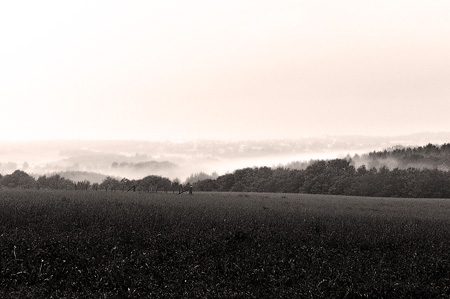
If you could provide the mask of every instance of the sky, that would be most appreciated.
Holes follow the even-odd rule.
[[[263,139],[350,135],[388,136],[424,132],[450,132],[450,1],[387,0],[371,1],[361,0],[269,1],[265,0],[115,1],[18,1],[0,2],[0,140],[56,140],[73,139],[126,140]]]

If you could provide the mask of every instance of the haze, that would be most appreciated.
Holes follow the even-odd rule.
[[[264,139],[330,135],[390,135],[429,131],[450,131],[447,115],[450,106],[450,1],[430,1],[3,1],[0,5],[0,62],[1,140],[105,139],[126,140]]]
[[[193,174],[203,173],[220,175],[247,167],[263,166],[305,169],[311,159],[326,159],[343,158],[357,154],[362,156],[355,158],[355,163],[365,163],[366,159],[362,154],[377,150],[389,149],[400,144],[412,147],[429,143],[438,144],[448,143],[450,133],[424,133],[404,136],[384,137],[350,136],[346,137],[306,138],[294,140],[234,141],[187,141],[183,142],[157,141],[102,141],[98,140],[50,141],[0,141],[0,174],[4,175],[9,174],[18,169],[24,170],[36,177],[46,174],[59,174],[74,181],[88,180],[92,182],[102,182],[107,175],[132,179],[140,179],[151,174],[184,180]],[[398,161],[384,159],[377,164],[393,168],[397,165],[406,166]],[[432,168],[436,166],[422,163],[416,167],[423,168]]]

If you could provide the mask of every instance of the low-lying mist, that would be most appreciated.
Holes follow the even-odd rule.
[[[139,179],[149,175],[157,175],[182,181],[194,174],[199,173],[221,175],[248,167],[280,167],[301,169],[307,167],[310,160],[342,158],[351,157],[355,169],[364,164],[368,168],[377,168],[386,167],[390,169],[397,168],[405,169],[410,167],[421,168],[436,168],[449,171],[450,159],[447,163],[437,162],[432,156],[422,159],[410,151],[406,160],[398,153],[403,147],[393,148],[397,155],[376,155],[371,152],[391,148],[397,144],[410,145],[432,142],[442,143],[450,139],[450,134],[438,134],[434,133],[395,137],[344,137],[306,138],[295,140],[241,141],[194,141],[178,142],[114,141],[72,141],[30,142],[0,142],[0,173],[7,174],[19,168],[35,176],[56,173],[73,180],[89,180],[97,183],[107,176],[122,178]],[[428,147],[429,152],[434,150]]]
[[[364,164],[368,169],[374,168],[379,169],[384,167],[391,170],[396,168],[401,169],[415,168],[416,169],[437,169],[443,171],[450,171],[450,145],[446,143],[442,145],[437,145],[429,144],[425,146],[413,147],[396,146],[383,151],[367,153],[363,155],[355,155],[351,160],[356,169]]]

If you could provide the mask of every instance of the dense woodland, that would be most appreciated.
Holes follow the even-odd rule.
[[[303,165],[305,169],[293,169],[280,167],[273,169],[267,167],[242,169],[219,177],[215,180],[206,180],[196,183],[195,189],[203,191],[230,191],[253,192],[298,192],[316,194],[395,197],[433,197],[450,198],[450,143],[439,146],[428,144],[427,146],[414,148],[396,147],[389,150],[374,152],[365,155],[325,161],[321,160],[298,164]]]
[[[427,197],[450,198],[450,143],[439,146],[429,144],[425,147],[409,148],[395,148],[379,152],[373,152],[366,155],[342,159],[312,161],[306,164],[304,169],[257,167],[237,170],[232,173],[212,178],[204,177],[194,183],[194,191],[257,192],[299,193],[394,197]],[[5,188],[22,188],[88,190],[123,191],[146,191],[151,192],[165,191],[180,192],[187,189],[177,180],[172,181],[159,176],[151,175],[139,180],[120,179],[108,177],[100,183],[92,184],[88,181],[75,182],[59,175],[41,176],[37,180],[21,170],[17,170],[11,174],[0,177],[0,185]],[[387,161],[397,167],[388,167]],[[201,174],[190,178],[202,178]],[[186,184],[193,181],[188,179]],[[361,165],[362,160],[367,163]]]
[[[353,163],[356,165],[360,165],[364,164],[369,169],[374,167],[379,169],[384,166],[391,169],[397,168],[402,169],[415,168],[422,169],[426,168],[431,169],[450,170],[450,144],[444,144],[440,146],[429,144],[423,147],[409,147],[397,146],[387,150],[381,151],[375,151],[365,155],[352,157]]]

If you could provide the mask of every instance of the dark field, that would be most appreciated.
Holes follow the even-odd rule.
[[[195,298],[444,298],[450,297],[450,200],[428,199],[357,198],[339,196],[218,193],[199,193],[192,195],[80,191],[0,191],[0,298],[70,297]]]

